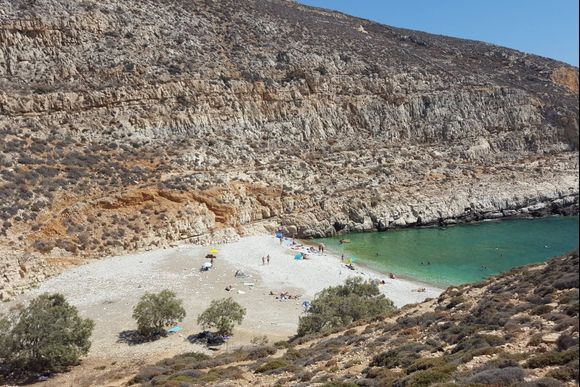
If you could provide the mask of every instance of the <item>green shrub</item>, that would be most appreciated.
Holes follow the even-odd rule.
[[[146,293],[140,300],[133,310],[133,317],[137,322],[139,333],[144,336],[151,337],[160,334],[165,333],[165,328],[175,324],[183,319],[186,314],[182,305],[182,301],[177,299],[175,293],[168,290],[164,290],[158,294]]]
[[[210,359],[210,356],[202,353],[195,352],[191,352],[174,356],[173,358],[165,359],[161,361],[156,365],[161,366],[169,366],[174,369],[193,368],[198,363]]]
[[[415,372],[408,377],[406,385],[408,385],[420,387],[425,386],[429,386],[436,383],[444,382],[451,378],[451,374],[455,371],[456,367],[455,365],[446,365],[446,366],[431,368],[427,370]]]
[[[539,305],[535,307],[530,311],[530,315],[542,315],[550,312],[554,309],[550,306],[548,305],[543,304],[545,305]]]
[[[375,379],[375,385],[383,386],[388,386],[393,385],[394,382],[404,376],[403,372],[399,372],[380,367],[372,367],[367,369],[366,374],[367,378]]]
[[[556,352],[556,351],[544,353],[535,356],[529,359],[525,365],[529,368],[542,368],[550,366],[564,365],[574,360],[578,360],[578,347],[575,347],[562,352]]]
[[[542,342],[542,334],[535,334],[531,336],[527,344],[527,346],[535,346],[533,347],[540,345]]]
[[[304,355],[303,353],[292,348],[291,348],[284,354],[284,358],[289,361],[294,361],[300,359],[304,357]]]
[[[139,383],[143,383],[147,382],[152,379],[159,376],[164,375],[170,372],[170,369],[163,367],[153,366],[149,366],[141,369],[138,373],[132,380],[132,384]]]
[[[575,368],[567,366],[563,366],[565,367],[560,367],[552,370],[547,373],[546,376],[552,378],[562,381],[573,381],[578,379],[578,367]]]
[[[209,371],[205,374],[201,375],[196,381],[202,382],[203,384],[216,382],[222,380],[230,380],[239,379],[243,376],[243,371],[239,368],[235,366],[231,366],[226,368],[216,368]]]
[[[185,375],[177,375],[173,376],[168,379],[169,381],[182,382],[194,382],[195,378],[191,377],[193,376]]]
[[[508,367],[504,368],[490,369],[482,371],[472,376],[468,380],[469,382],[475,384],[506,386],[524,380],[525,374],[524,370],[520,367]]]
[[[7,317],[0,319],[0,362],[8,365],[11,370],[27,373],[45,371],[53,371],[60,372],[66,370],[69,366],[78,364],[80,357],[87,354],[91,344],[90,338],[94,325],[93,321],[79,317],[77,309],[69,304],[61,294],[43,294],[32,300],[28,306],[13,312]]]
[[[282,340],[283,341],[278,341],[273,344],[275,348],[281,349],[285,349],[290,347],[290,343],[288,341]]]
[[[246,359],[251,360],[255,360],[259,359],[275,354],[277,351],[276,347],[265,345],[259,347],[253,348],[247,353],[246,358]]]
[[[212,301],[209,308],[207,309],[198,317],[197,322],[205,328],[216,328],[219,335],[232,335],[235,323],[240,324],[245,316],[246,310],[231,298],[225,298],[227,299],[215,300]]]
[[[445,365],[445,360],[440,357],[435,358],[425,358],[416,360],[412,365],[407,368],[407,374],[410,374],[414,372],[419,371],[426,370],[435,367],[439,367]]]
[[[373,358],[370,364],[371,367],[378,366],[388,368],[400,367],[405,368],[410,366],[420,357],[419,353],[428,347],[422,344],[410,343],[392,349],[377,355]]]
[[[358,387],[358,385],[354,383],[350,382],[344,382],[336,381],[334,382],[329,382],[322,385],[322,387]]]
[[[396,309],[392,301],[384,297],[375,285],[365,282],[359,277],[347,279],[344,285],[326,288],[315,297],[306,316],[300,317],[297,335],[299,337],[314,333],[330,331],[335,328],[348,325],[355,321],[369,319],[392,312]]]
[[[474,350],[479,349],[499,346],[505,344],[506,340],[501,336],[489,335],[475,335],[473,336],[467,337],[457,344],[451,353],[455,353],[461,351]]]
[[[267,362],[260,366],[256,371],[256,372],[260,373],[264,373],[269,371],[276,370],[284,368],[288,366],[288,364],[285,360],[281,359],[275,359]]]

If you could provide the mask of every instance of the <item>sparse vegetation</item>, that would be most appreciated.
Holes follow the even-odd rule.
[[[220,368],[236,365],[243,373],[253,373],[255,378],[267,377],[272,384],[282,386],[291,383],[374,386],[486,385],[551,386],[577,381],[578,376],[578,343],[575,326],[567,326],[561,334],[554,323],[577,316],[577,311],[566,314],[559,313],[563,305],[573,304],[577,299],[577,292],[568,288],[562,291],[550,286],[561,273],[578,271],[578,254],[574,254],[553,260],[547,266],[535,270],[517,269],[474,286],[464,286],[447,290],[425,310],[414,306],[405,307],[390,319],[359,320],[348,326],[342,326],[297,338],[289,342],[276,342],[273,347],[266,346],[245,348],[207,360],[182,361],[178,358],[159,364],[168,367],[161,376],[154,377],[149,381],[162,382],[159,378],[187,374],[195,375],[198,370]],[[543,353],[532,351],[513,351],[513,340],[532,346],[548,345],[550,350]],[[560,299],[564,304],[552,305],[549,313],[533,314],[537,306]],[[547,344],[543,339],[547,332],[546,325],[559,334],[558,339]],[[217,382],[226,382],[225,376],[216,377],[214,372],[208,378]],[[483,305],[491,306],[492,310],[487,314],[483,309]],[[504,322],[493,321],[497,313]],[[514,330],[516,326],[526,327],[526,330]],[[357,368],[368,361],[368,368]],[[450,303],[456,303],[455,308],[447,308]],[[474,290],[482,293],[473,298]],[[336,295],[336,288],[328,294]],[[486,320],[494,323],[485,325]],[[464,297],[458,304],[458,297]],[[541,372],[549,367],[549,372]]]

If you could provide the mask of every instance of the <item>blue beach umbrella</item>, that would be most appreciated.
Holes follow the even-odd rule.
[[[295,255],[294,259],[297,260],[301,260],[302,258],[302,253],[299,253]]]
[[[281,238],[279,239],[283,238],[283,233],[281,232],[276,232],[275,237],[277,238]]]

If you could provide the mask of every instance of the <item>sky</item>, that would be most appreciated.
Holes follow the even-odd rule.
[[[297,0],[301,3],[318,7],[333,9],[352,15],[376,21],[391,26],[412,29],[437,34],[483,41],[558,60],[577,66],[579,61],[579,0],[400,0]]]

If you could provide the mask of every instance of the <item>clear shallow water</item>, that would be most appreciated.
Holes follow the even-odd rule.
[[[398,230],[394,231],[354,234],[316,240],[324,243],[330,251],[340,254],[344,254],[345,258],[355,257],[355,262],[382,272],[389,272],[433,284],[445,286],[476,282],[493,275],[511,270],[512,268],[532,263],[538,263],[578,248],[579,244],[579,217],[549,217],[536,219],[508,220],[454,226],[444,229],[434,228]],[[339,239],[349,239],[351,243],[340,244]]]

